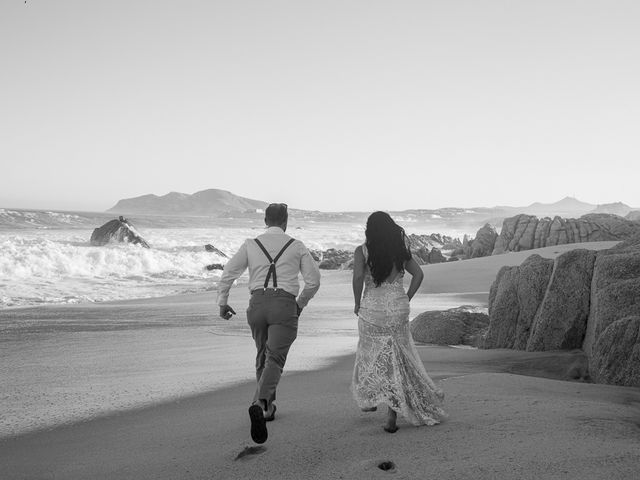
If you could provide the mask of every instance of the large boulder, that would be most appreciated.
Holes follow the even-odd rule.
[[[442,253],[440,249],[434,247],[428,255],[428,264],[442,263],[447,261],[447,260]]]
[[[150,248],[150,245],[142,237],[128,220],[121,216],[118,219],[114,219],[95,229],[92,234],[90,240],[90,244],[96,246],[101,246],[113,242],[129,243],[143,246],[141,247]]]
[[[616,215],[608,214],[588,214],[576,219],[565,219],[557,216],[552,219],[547,217],[539,220],[536,216],[521,214],[504,220],[500,234],[496,239],[492,254],[498,254],[511,251],[518,251],[562,244],[618,240],[624,240],[640,233],[640,223],[631,221]]]
[[[567,252],[556,258],[552,276],[548,285],[542,302],[537,310],[526,349],[530,351],[542,351],[581,348],[585,334],[589,312],[590,300],[591,281],[596,252],[591,250],[581,249],[575,249]]]
[[[554,259],[544,258],[536,254],[528,257],[519,267],[519,275],[517,289],[518,309],[519,311],[512,349],[525,350],[529,341],[532,326],[540,305],[545,297],[546,291],[554,269]]]
[[[462,345],[477,346],[480,338],[485,331],[489,321],[488,315],[479,311],[476,307],[464,306],[444,311],[430,311],[419,314],[410,323],[410,330],[414,340],[418,342],[442,345]]]
[[[473,240],[468,241],[468,245],[465,252],[468,258],[474,258],[487,256],[491,255],[494,249],[495,242],[498,237],[495,227],[487,223],[477,231],[476,236]]]
[[[598,382],[640,386],[640,233],[608,250],[595,251],[576,249],[559,256],[553,262],[553,269],[549,271],[549,261],[532,255],[520,267],[505,267],[501,269],[490,291],[489,304],[490,324],[484,340],[479,346],[486,348],[524,348],[535,351],[582,348],[586,355],[591,378]],[[587,378],[587,369],[580,366],[580,378]]]
[[[544,297],[553,269],[554,260],[544,258],[536,254],[527,258],[520,266],[508,267],[503,267],[491,287],[489,298],[489,313],[491,321],[483,346],[485,348],[512,348],[525,351],[529,340],[531,327],[539,307]]]
[[[489,301],[489,310],[490,324],[482,346],[485,348],[513,348],[514,342],[515,330],[518,322],[519,310],[519,306],[517,290],[519,270],[518,266],[505,266],[500,269],[495,280],[490,288]]]
[[[589,370],[591,376],[596,382],[630,386],[640,386],[640,316],[627,316],[610,324],[602,333],[594,344],[590,358]]]
[[[583,347],[587,355],[591,354],[593,346],[600,335],[616,320],[629,316],[640,315],[640,235],[639,235],[610,249],[598,252],[594,266],[591,294],[591,302],[588,325]]]

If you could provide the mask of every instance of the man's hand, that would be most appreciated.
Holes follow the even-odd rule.
[[[224,306],[220,306],[219,316],[224,319],[228,320],[236,313],[233,309],[233,308],[228,305],[222,305]]]

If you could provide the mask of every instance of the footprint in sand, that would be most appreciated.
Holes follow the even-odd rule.
[[[260,454],[266,451],[266,446],[246,446],[242,451],[238,453],[234,460],[235,461],[242,459],[246,459],[248,457]]]

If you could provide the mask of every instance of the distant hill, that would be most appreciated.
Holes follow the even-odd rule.
[[[185,215],[211,215],[235,213],[241,213],[263,209],[267,206],[267,202],[245,198],[224,190],[214,189],[208,189],[191,194],[172,192],[162,196],[151,194],[120,200],[108,212],[132,214]]]
[[[618,215],[623,217],[627,215],[635,209],[621,202],[616,202],[614,203],[604,204],[598,205],[596,209],[592,213],[602,213],[613,214]]]
[[[573,197],[568,196],[557,202],[548,204],[546,204],[537,202],[525,207],[518,209],[519,213],[523,213],[540,217],[550,216],[573,217],[579,217],[587,213],[593,212],[597,206],[595,205],[580,201]],[[606,212],[598,212],[602,213]]]

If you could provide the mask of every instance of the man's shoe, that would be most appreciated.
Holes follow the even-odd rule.
[[[251,436],[254,442],[260,444],[264,443],[268,437],[268,432],[266,426],[263,410],[261,406],[257,405],[251,405],[248,410],[251,421]]]
[[[267,411],[264,411],[265,417],[264,417],[266,422],[269,422],[274,420],[276,411],[277,408],[275,404],[272,404],[272,412],[269,416],[267,413]]]

